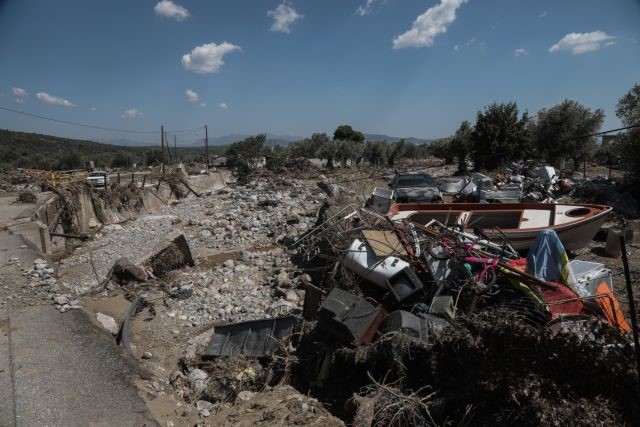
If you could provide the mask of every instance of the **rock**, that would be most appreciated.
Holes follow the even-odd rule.
[[[185,383],[186,379],[185,375],[180,371],[177,370],[172,372],[169,378],[171,384],[176,387],[181,385]]]
[[[224,261],[223,265],[228,268],[234,268],[235,262],[231,259]]]
[[[292,290],[288,290],[286,293],[285,298],[285,300],[291,302],[295,304],[298,304],[299,300],[299,298],[296,292]]]
[[[145,351],[147,352],[143,352],[142,357],[144,359],[152,359],[153,356],[151,352]]]
[[[157,392],[161,391],[161,385],[157,382],[154,381],[152,384],[152,388]]]
[[[187,348],[185,356],[186,360],[193,360],[197,358],[200,353],[202,353],[208,344],[214,332],[213,328],[189,340],[189,344]]]
[[[328,195],[328,196],[333,198],[337,197],[340,193],[341,189],[339,185],[331,183],[327,181],[321,181],[316,184]]]
[[[210,238],[212,235],[211,231],[205,229],[205,230],[200,231],[199,235],[198,236],[199,238],[204,239]]]
[[[300,276],[300,279],[304,285],[305,284],[311,283],[312,280],[310,275],[306,273],[305,273]]]
[[[141,282],[145,280],[149,277],[146,269],[136,264],[125,258],[119,258],[114,264],[112,268],[112,277],[120,283],[127,283],[133,281],[137,281]]]
[[[288,275],[286,271],[283,271],[277,275],[276,278],[276,282],[279,287],[285,288],[289,288],[292,286],[292,282]]]
[[[203,400],[198,400],[196,403],[196,407],[198,411],[203,410],[209,410],[212,408],[213,404],[210,402]]]
[[[237,398],[238,401],[244,402],[248,401],[253,398],[256,394],[257,393],[253,392],[247,390],[243,390],[238,393]]]
[[[195,369],[189,373],[188,380],[190,388],[194,390],[196,393],[200,393],[205,390],[206,386],[206,380],[208,377],[207,373],[200,369]]]
[[[199,416],[204,417],[209,417],[210,415],[210,411],[205,409],[203,409],[198,411]]]
[[[106,330],[110,332],[114,336],[118,334],[119,330],[117,323],[113,317],[106,315],[102,313],[96,313],[96,317],[98,321],[102,326]]]
[[[291,212],[287,214],[286,220],[287,224],[291,225],[300,223],[300,217],[297,213],[293,212]]]
[[[69,299],[68,297],[64,295],[59,295],[61,296],[57,296],[53,297],[53,300],[55,304],[63,306],[63,305],[67,305],[69,303]]]

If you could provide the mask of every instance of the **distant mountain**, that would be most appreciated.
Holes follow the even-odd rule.
[[[226,146],[245,139],[252,135],[242,134],[229,134],[224,136],[214,137],[209,136],[209,146]],[[305,138],[288,135],[278,135],[267,133],[267,142],[272,145],[279,145],[286,146],[291,142],[300,140]],[[203,138],[189,145],[192,147],[199,147],[204,145],[205,140]]]
[[[93,141],[98,143],[112,145],[120,146],[137,147],[147,147],[152,146],[159,145],[160,138],[158,133],[158,143],[152,142],[145,142],[127,139],[126,138],[116,139],[93,139]]]
[[[390,136],[382,134],[371,134],[365,133],[364,136],[367,141],[386,141],[391,143],[396,142],[402,139],[409,143],[412,143],[418,145],[427,144],[431,144],[434,140],[427,139],[423,139],[412,137],[407,137],[405,138]]]
[[[232,133],[226,135],[214,137],[209,135],[209,146],[226,146],[236,142],[240,141],[252,135]],[[112,145],[135,147],[143,147],[159,145],[159,143],[138,141],[124,138],[119,139],[96,139],[95,142]],[[304,139],[304,137],[289,135],[280,135],[267,133],[267,142],[271,145],[275,145],[286,146],[290,143]],[[392,143],[404,138],[380,134],[374,134],[364,133],[366,141],[386,141]],[[430,144],[433,140],[411,137],[405,137],[405,141],[418,145],[426,144]],[[201,138],[187,145],[187,147],[200,147],[204,146],[204,138]],[[180,143],[180,138],[178,138],[178,145],[184,147],[185,145]],[[170,145],[174,142],[170,138]]]

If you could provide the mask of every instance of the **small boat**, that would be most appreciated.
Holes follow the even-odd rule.
[[[506,234],[512,247],[517,250],[527,250],[536,238],[539,231],[553,228],[567,250],[576,250],[585,247],[592,239],[605,221],[612,210],[610,206],[598,205],[549,204],[539,203],[506,203],[494,204],[460,203],[438,204],[396,203],[391,205],[388,216],[392,221],[408,220],[417,224],[425,225],[432,220],[451,225],[456,224],[464,226],[465,230],[472,231],[476,226],[489,236],[497,235],[491,232],[497,227]]]

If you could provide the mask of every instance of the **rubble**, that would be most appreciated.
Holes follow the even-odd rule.
[[[559,264],[560,275],[547,276],[535,259],[525,259],[509,245],[492,242],[487,236],[434,221],[423,226],[385,217],[392,200],[385,191],[377,191],[378,201],[362,208],[344,207],[335,200],[354,192],[322,176],[319,183],[288,178],[273,182],[262,178],[206,196],[186,198],[160,212],[102,230],[96,238],[57,263],[61,290],[51,299],[62,312],[78,306],[77,295],[120,289],[133,304],[129,318],[153,319],[167,328],[159,342],[180,341],[180,367],[162,368],[162,382],[176,389],[202,422],[218,423],[250,407],[256,424],[295,423],[341,426],[341,421],[358,426],[467,424],[492,426],[498,423],[547,424],[600,420],[605,424],[637,423],[635,373],[627,360],[632,348],[614,291],[614,276],[600,265],[584,265],[578,260]],[[458,197],[495,202],[512,198],[556,199],[573,193],[579,185],[562,188],[563,181],[547,168],[539,169],[534,177],[518,165],[495,179],[477,173],[470,179],[442,179],[443,187],[455,190]],[[136,355],[159,364],[166,358],[161,348],[136,344]],[[546,265],[556,264],[562,253],[547,244]],[[448,253],[442,259],[434,249],[446,243]],[[574,278],[567,281],[562,274],[564,267],[574,270]],[[98,287],[99,279],[110,277],[113,272],[104,288]],[[261,407],[271,397],[274,410]],[[67,276],[74,268],[85,273]],[[37,272],[50,267],[39,262]]]

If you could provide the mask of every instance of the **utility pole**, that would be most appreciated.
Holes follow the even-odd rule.
[[[177,148],[176,135],[174,135],[174,156],[176,164],[178,163]]]
[[[161,153],[162,171],[163,177],[165,174],[165,164],[164,151],[165,153],[164,146],[164,128],[165,127],[161,126],[161,148],[162,152]]]
[[[206,124],[205,127],[205,155],[206,159],[207,171],[209,168],[209,159],[208,140],[208,128]]]

